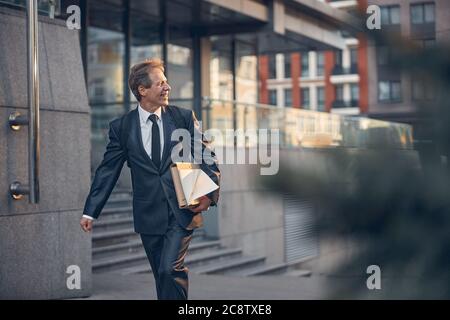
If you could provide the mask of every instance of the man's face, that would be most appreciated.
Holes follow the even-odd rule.
[[[164,74],[161,69],[154,68],[149,72],[149,76],[152,84],[150,88],[143,88],[145,87],[140,88],[141,98],[141,102],[153,106],[167,106],[169,102],[168,100],[169,92],[171,89]]]

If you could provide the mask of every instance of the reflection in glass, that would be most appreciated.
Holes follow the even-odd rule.
[[[325,111],[325,98],[324,87],[317,87],[317,110],[320,111]]]
[[[310,92],[309,88],[301,88],[301,107],[305,109],[310,109]]]
[[[210,96],[215,99],[226,100],[233,100],[233,80],[232,69],[231,42],[231,38],[227,36],[219,37],[215,36],[210,38],[211,42],[210,78]]]
[[[170,94],[171,98],[178,99],[182,99],[193,98],[193,82],[192,59],[192,50],[190,40],[180,41],[176,44],[168,44],[168,61],[167,65],[168,73],[168,80],[172,89]]]
[[[160,25],[158,15],[157,17],[158,12],[157,1],[150,2],[146,2],[147,7],[144,8],[148,11],[144,13],[140,11],[131,11],[131,31],[132,35],[131,39],[130,56],[130,66],[151,58],[157,58],[162,59],[162,47],[160,39]],[[135,105],[136,99],[130,89],[130,100]]]
[[[88,32],[88,88],[89,98],[91,103],[103,103],[123,101],[123,66],[124,44],[124,37],[123,33],[93,27],[89,27]]]
[[[253,103],[257,103],[257,63],[256,48],[250,44],[245,43],[241,41],[236,41],[236,64],[236,100],[240,102]]]
[[[292,89],[284,89],[284,106],[287,107],[292,107]]]
[[[304,77],[309,77],[309,53],[307,52],[302,52],[301,55],[301,76]]]
[[[246,133],[260,129],[277,129],[280,133],[280,147],[304,147],[315,148],[344,147],[398,149],[413,149],[411,125],[394,123],[359,117],[357,118],[327,113],[304,110],[297,108],[281,108],[260,104],[242,104],[209,99],[205,99],[204,104],[210,107],[210,115],[211,121],[208,129],[218,129],[225,138],[227,133],[233,132],[233,108],[237,108],[237,113],[243,117],[243,121],[239,121],[236,128]],[[233,146],[233,139],[214,139],[213,147]],[[256,142],[246,138],[242,140],[237,140],[237,146],[252,146]]]

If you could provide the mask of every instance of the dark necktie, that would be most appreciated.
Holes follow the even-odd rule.
[[[151,148],[152,160],[156,167],[159,169],[161,160],[160,157],[161,148],[160,135],[159,127],[157,121],[157,114],[153,114],[149,116],[149,118],[152,122],[152,144]]]

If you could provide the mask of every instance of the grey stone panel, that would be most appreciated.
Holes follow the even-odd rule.
[[[91,290],[90,236],[83,233],[77,225],[79,220],[80,211],[70,212],[53,212],[37,214],[14,216],[0,216],[0,256],[2,260],[0,267],[0,299],[53,299],[88,296]],[[67,279],[70,275],[66,271],[68,265],[78,265],[81,270],[81,288],[72,290],[67,289]]]
[[[42,109],[68,110],[82,112],[89,112],[89,108],[82,64],[79,42],[79,34],[77,30],[69,30],[65,25],[64,21],[50,19],[40,16],[38,25],[39,41],[39,63],[40,105]],[[0,64],[0,106],[6,106],[22,108],[26,108],[27,104],[27,46],[25,13],[16,11],[0,8],[0,44],[3,49]]]
[[[25,127],[18,131],[11,131],[7,125],[2,126],[2,135],[0,135],[0,149],[6,151],[1,154],[2,165],[0,187],[0,215],[23,214],[56,210],[66,210],[81,209],[84,204],[85,198],[89,190],[90,182],[90,118],[88,114],[80,113],[67,113],[51,111],[41,111],[41,132],[40,137],[41,141],[40,164],[40,203],[36,205],[29,204],[27,196],[20,201],[12,200],[9,194],[9,184],[16,180],[28,184],[28,153],[27,149],[28,137],[27,128]],[[15,109],[7,108],[0,108],[0,117],[4,119]]]

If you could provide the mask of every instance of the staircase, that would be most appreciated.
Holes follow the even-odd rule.
[[[139,235],[134,232],[132,212],[132,196],[130,191],[122,190],[115,190],[108,201],[99,220],[95,222],[92,239],[92,267],[94,273],[111,272],[118,272],[122,274],[130,274],[151,272],[149,263]],[[193,236],[185,262],[191,272],[199,274],[225,274],[239,276],[249,276],[273,274],[294,274],[288,264],[266,265],[264,256],[244,256],[241,248],[224,248],[218,239],[209,239],[205,236],[205,232],[201,228],[194,231]]]

